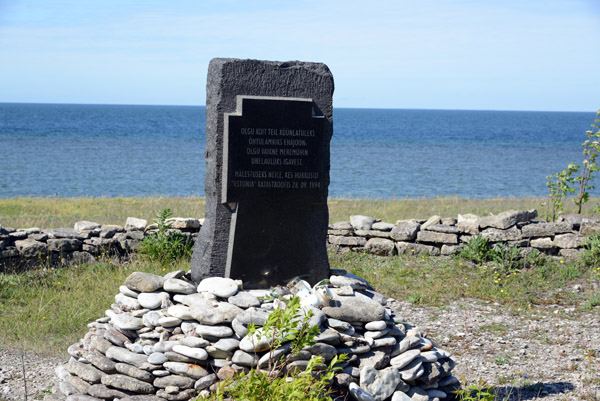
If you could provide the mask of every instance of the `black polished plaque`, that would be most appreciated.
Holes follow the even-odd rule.
[[[277,197],[290,197],[308,202],[316,202],[323,201],[323,194],[327,191],[328,167],[322,153],[328,149],[323,146],[323,116],[314,116],[312,99],[268,97],[237,96],[237,113],[224,113],[224,145],[226,150],[224,157],[222,201],[227,202],[238,202],[244,199],[264,196]]]

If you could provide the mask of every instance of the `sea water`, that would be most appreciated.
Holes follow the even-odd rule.
[[[335,108],[334,113],[334,135],[331,142],[330,196],[358,198],[405,198],[447,196],[460,196],[478,198],[547,195],[546,175],[565,169],[571,160],[580,164],[582,159],[581,143],[594,118],[594,112],[549,112],[365,109]],[[205,107],[197,106],[68,105],[60,104],[20,104],[0,103],[0,197],[31,196],[53,196],[66,197],[89,196],[204,196]]]

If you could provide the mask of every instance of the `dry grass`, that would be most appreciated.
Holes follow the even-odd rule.
[[[127,217],[136,217],[151,220],[155,217],[156,212],[169,206],[175,216],[200,218],[204,216],[204,198],[198,197],[172,198],[151,197],[147,198],[12,198],[0,199],[0,224],[6,227],[24,228],[37,226],[41,228],[72,227],[76,221],[87,220],[103,224],[124,224]],[[472,213],[479,215],[486,215],[511,209],[522,210],[537,209],[542,216],[543,210],[541,203],[546,199],[540,198],[516,198],[474,199],[455,197],[440,198],[408,199],[352,199],[334,198],[329,200],[330,222],[347,221],[350,215],[359,214],[369,215],[393,223],[398,219],[418,218],[425,219],[435,214],[445,217],[455,217],[459,214]],[[566,207],[568,213],[574,212],[574,204],[567,200]],[[598,203],[599,199],[592,199],[587,205]]]
[[[197,197],[175,198],[165,198],[157,197],[149,198],[137,197],[135,198],[14,198],[0,199],[0,222],[1,226],[18,228],[33,227],[45,228],[64,227],[72,227],[75,222],[83,220],[93,221],[102,224],[113,224],[124,225],[127,217],[134,217],[143,218],[151,221],[156,215],[157,211],[169,207],[172,211],[174,216],[200,218],[204,216],[204,198]]]

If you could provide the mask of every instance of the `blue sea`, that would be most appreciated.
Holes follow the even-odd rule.
[[[580,164],[582,159],[581,144],[596,115],[592,112],[536,112],[335,108],[334,113],[334,134],[331,144],[330,197],[367,198],[409,198],[455,196],[476,198],[546,196],[546,175],[562,170],[572,161]],[[205,107],[194,106],[73,105],[61,104],[22,104],[0,103],[0,197],[35,196],[45,197],[196,196],[204,196]]]

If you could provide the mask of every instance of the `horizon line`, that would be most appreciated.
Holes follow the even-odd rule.
[[[433,108],[412,108],[390,107],[367,107],[345,106],[334,106],[334,109],[347,109],[370,110],[409,110],[432,111],[487,111],[510,112],[546,112],[569,113],[595,113],[599,110],[572,110],[568,111],[564,110],[538,110],[492,109],[479,109]],[[145,104],[141,103],[137,104],[133,103],[81,103],[59,102],[22,102],[0,101],[0,104],[49,105],[70,105],[93,106],[145,106],[168,107],[206,107],[205,105],[197,104],[161,104],[151,103]]]

